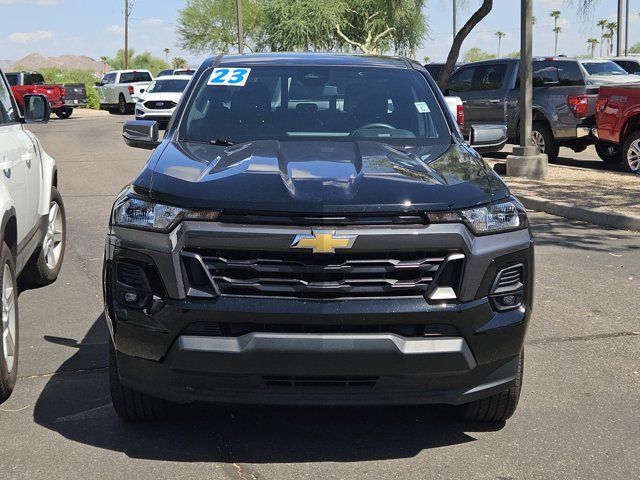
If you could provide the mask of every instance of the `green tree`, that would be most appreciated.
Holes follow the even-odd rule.
[[[560,26],[556,26],[553,30],[553,31],[555,35],[555,55],[559,54],[558,53],[558,41],[559,35],[562,31],[562,29]]]
[[[427,56],[423,57],[423,63],[426,64],[430,63],[431,61],[431,57]]]
[[[237,31],[236,0],[187,0],[184,8],[179,11],[177,33],[180,46],[187,51],[200,54],[205,53],[211,54],[226,53],[237,48]],[[263,34],[264,20],[262,4],[261,0],[242,0],[243,14],[243,29],[245,45],[249,50],[255,50],[263,47]]]
[[[521,51],[519,50],[511,52],[510,52],[505,55],[504,57],[507,58],[515,58],[520,59],[521,55]]]
[[[496,54],[492,54],[480,48],[475,47],[466,51],[463,56],[463,60],[466,62],[474,62],[492,59],[496,58]]]
[[[497,31],[495,34],[498,38],[498,45],[497,58],[500,58],[501,46],[502,39],[506,36],[506,33],[505,33],[501,31]]]
[[[266,0],[263,5],[265,22],[264,27],[264,32],[269,46],[272,51],[303,51],[313,49],[331,50],[336,44],[335,29],[344,17],[346,6],[344,0],[325,0],[321,2],[314,0]]]
[[[165,62],[167,63],[169,62],[169,58],[170,50],[169,48],[164,48],[163,51],[165,55]]]
[[[174,57],[172,61],[172,67],[175,69],[180,69],[187,68],[188,64],[187,60],[183,58],[178,57]]]
[[[341,0],[345,7],[345,13],[341,21],[336,24],[336,31],[339,38],[339,42],[343,47],[354,48],[360,52],[378,54],[391,50],[400,54],[411,55],[421,46],[423,39],[427,32],[427,23],[423,11],[426,1],[422,0]]]
[[[135,55],[135,50],[129,48],[129,69],[141,69],[148,70],[155,74],[161,70],[168,68],[168,64],[162,59],[154,56],[148,51],[146,51],[141,54]],[[120,49],[116,54],[114,58],[107,58],[106,62],[115,70],[120,70],[124,69],[124,50]]]
[[[630,47],[628,53],[635,54],[640,54],[640,42],[637,42]]]

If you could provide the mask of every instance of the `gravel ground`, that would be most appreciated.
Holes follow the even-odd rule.
[[[640,175],[625,173],[600,161],[593,146],[578,154],[568,149],[561,149],[561,157],[558,164],[549,165],[549,174],[547,180],[539,181],[513,177],[503,177],[516,196],[525,195],[541,197],[549,200],[570,203],[581,207],[601,209],[605,211],[621,213],[640,214]],[[497,163],[503,163],[513,147],[507,146],[504,151],[485,156],[485,160],[493,167]]]

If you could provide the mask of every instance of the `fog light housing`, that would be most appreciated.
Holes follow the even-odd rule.
[[[520,307],[524,300],[525,276],[525,269],[523,264],[515,264],[502,269],[497,274],[491,290],[490,295],[494,308],[499,311],[504,311],[514,309]]]

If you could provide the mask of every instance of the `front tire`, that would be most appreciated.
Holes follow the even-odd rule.
[[[486,423],[502,424],[513,415],[517,407],[522,387],[522,379],[524,364],[524,349],[520,355],[517,373],[514,386],[504,391],[487,398],[481,399],[470,403],[463,406],[464,410],[464,417],[466,421]]]
[[[50,209],[47,221],[47,228],[42,245],[34,254],[23,271],[21,278],[21,283],[27,288],[39,288],[53,283],[57,278],[60,272],[62,265],[65,251],[66,241],[66,218],[64,204],[61,195],[55,187],[51,188],[51,196]]]
[[[532,142],[539,147],[541,152],[542,153],[546,154],[550,163],[556,163],[559,155],[559,146],[554,137],[551,129],[546,122],[538,121],[534,121],[532,128]]]
[[[606,164],[612,165],[616,165],[620,163],[621,159],[621,150],[619,146],[612,143],[600,141],[595,144],[595,148],[598,155]]]
[[[109,374],[110,392],[114,409],[119,417],[128,422],[137,422],[162,420],[167,417],[168,403],[162,400],[133,390],[122,385],[120,381],[117,360],[117,356],[115,348],[111,340],[109,342]]]
[[[631,133],[625,140],[621,153],[621,163],[623,168],[630,173],[640,174],[640,129]]]
[[[59,109],[55,111],[56,116],[61,119],[66,119],[70,118],[73,112],[73,108],[62,108],[64,109]]]
[[[0,361],[0,404],[7,400],[11,394],[15,386],[17,378],[19,341],[19,321],[17,296],[18,292],[16,277],[15,263],[11,251],[6,243],[2,243],[2,251],[0,255],[0,263],[1,267],[0,274],[0,289],[1,295],[0,300],[2,317],[1,322]]]

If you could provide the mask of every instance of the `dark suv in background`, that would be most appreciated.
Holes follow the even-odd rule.
[[[582,151],[597,139],[593,133],[595,125],[595,105],[599,88],[586,86],[585,75],[577,60],[568,58],[535,58],[533,64],[533,139],[552,162],[557,159],[560,146],[568,147],[577,152]],[[471,124],[507,124],[509,141],[519,143],[519,59],[498,59],[464,65],[453,74],[444,95],[459,96],[464,101],[465,123],[465,135]]]

